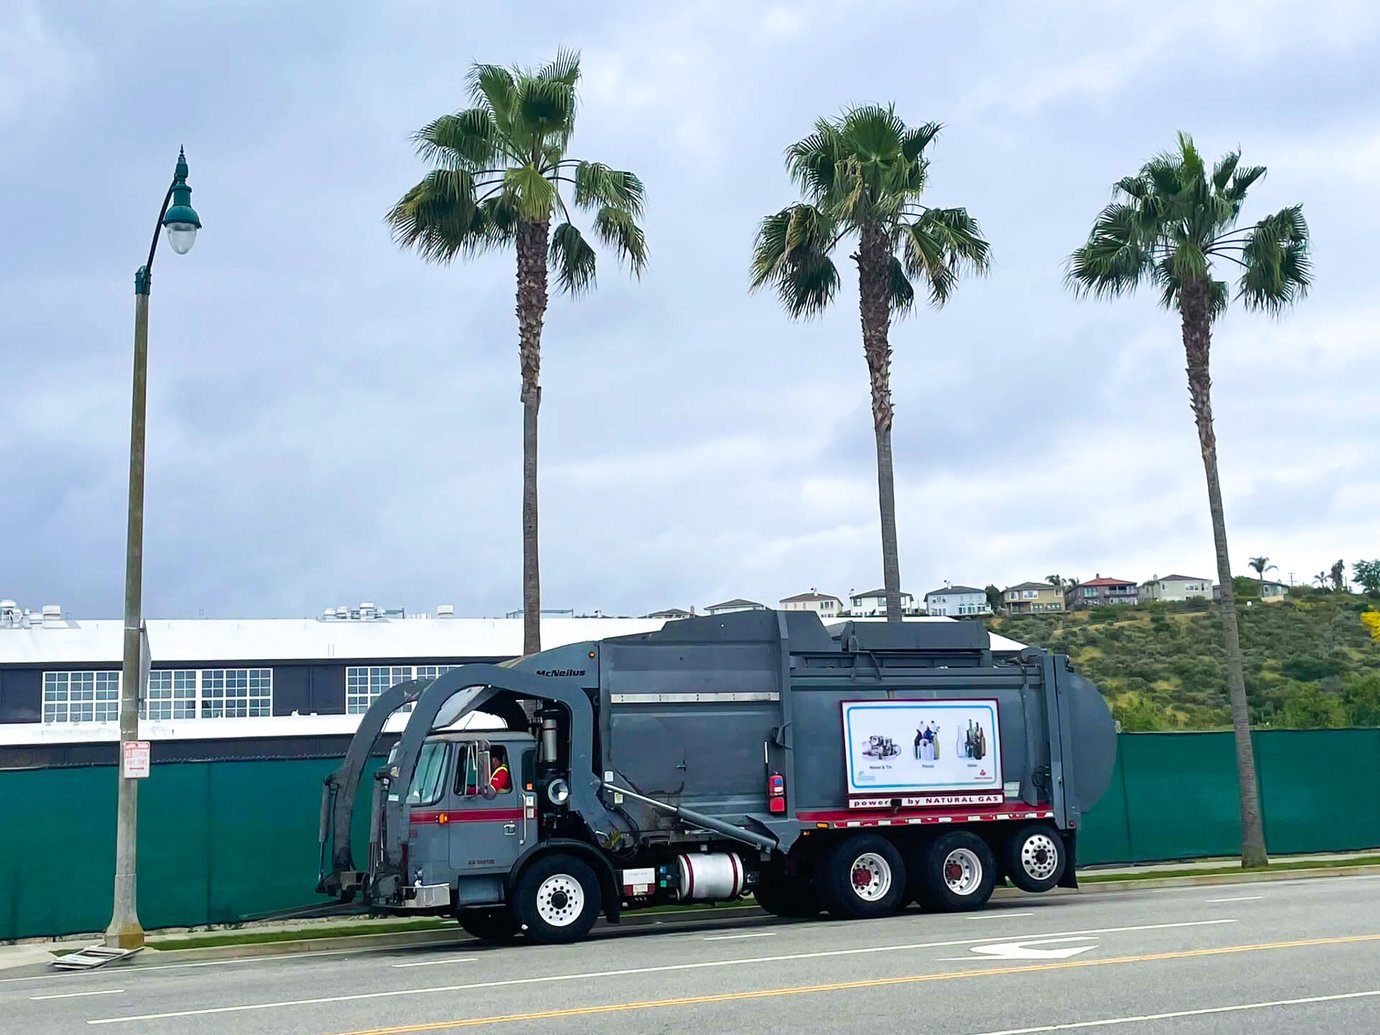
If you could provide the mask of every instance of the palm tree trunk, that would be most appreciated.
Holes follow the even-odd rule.
[[[523,406],[523,500],[522,504],[524,655],[541,651],[540,626],[540,586],[538,540],[538,415],[541,398],[540,375],[540,344],[544,315],[548,304],[547,259],[549,221],[524,221],[519,222],[517,233],[517,313],[520,333],[521,399]]]
[[[860,310],[865,356],[869,372],[875,437],[886,612],[887,621],[902,621],[902,614],[891,436],[893,412],[889,382],[891,353],[888,338],[890,311],[887,289],[887,281],[890,252],[885,235],[880,226],[874,224],[863,227],[856,261],[859,268]]]
[[[1205,471],[1221,592],[1220,611],[1237,761],[1242,842],[1242,866],[1251,867],[1269,865],[1259,805],[1258,786],[1251,737],[1239,633],[1220,486],[1210,393],[1210,314],[1206,284],[1190,282],[1183,285],[1181,297],[1182,334],[1186,355],[1191,407],[1195,417]]]

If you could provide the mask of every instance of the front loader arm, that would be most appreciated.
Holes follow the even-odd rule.
[[[350,839],[353,809],[364,768],[374,753],[378,740],[387,721],[397,710],[418,699],[431,680],[410,680],[395,685],[382,692],[368,708],[352,738],[343,764],[325,778],[319,839],[323,849],[323,864],[317,888],[318,893],[335,895],[339,892],[342,872],[355,870]]]

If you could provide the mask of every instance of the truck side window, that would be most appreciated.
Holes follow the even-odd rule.
[[[513,781],[508,762],[506,748],[495,746],[490,749],[491,771],[490,785],[498,794],[512,792],[513,786]]]
[[[445,779],[449,744],[443,741],[432,741],[424,744],[419,755],[417,764],[407,798],[408,803],[415,805],[432,805],[440,799]]]

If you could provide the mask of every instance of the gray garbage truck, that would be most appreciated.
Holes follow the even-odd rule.
[[[365,714],[342,766],[327,778],[322,800],[320,892],[385,913],[453,915],[476,937],[564,942],[584,937],[600,914],[615,923],[624,911],[672,903],[726,901],[751,894],[764,909],[782,916],[880,917],[917,902],[923,909],[949,911],[981,908],[1000,879],[1032,893],[1075,884],[1076,843],[1082,815],[1108,788],[1117,743],[1110,711],[1095,687],[1072,671],[1066,657],[1032,648],[994,654],[987,631],[976,622],[849,622],[827,627],[811,612],[753,611],[669,622],[658,631],[565,646],[498,665],[466,664],[429,681],[404,682],[382,693]],[[371,802],[368,849],[357,865],[349,833],[356,798]],[[405,726],[382,765],[377,750],[388,718],[409,708]],[[475,729],[476,712],[491,729]]]

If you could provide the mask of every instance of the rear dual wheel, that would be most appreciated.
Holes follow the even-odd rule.
[[[900,851],[887,839],[872,833],[850,836],[829,849],[816,863],[814,885],[825,909],[836,917],[851,919],[875,918],[895,914],[904,904],[907,884],[906,869]]]
[[[919,847],[912,860],[913,869],[910,893],[925,910],[953,912],[979,909],[988,902],[995,887],[996,868],[992,850],[983,839],[972,833],[960,830],[948,832]]]

